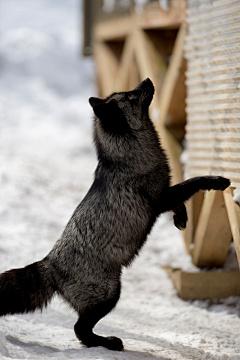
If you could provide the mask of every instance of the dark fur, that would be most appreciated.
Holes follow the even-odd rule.
[[[79,340],[88,347],[101,345],[113,350],[123,350],[122,341],[115,337],[104,338],[93,333],[92,329],[98,321],[114,308],[120,296],[120,282],[122,267],[130,264],[143,245],[155,221],[160,214],[167,211],[173,211],[175,225],[180,228],[186,228],[187,215],[184,202],[199,190],[223,190],[230,185],[229,180],[221,177],[211,176],[192,178],[180,184],[170,187],[170,172],[166,156],[160,144],[158,136],[148,114],[148,109],[154,93],[154,88],[150,80],[146,79],[130,92],[113,94],[106,99],[90,98],[90,102],[96,116],[94,122],[94,137],[98,158],[94,181],[89,191],[72,216],[61,237],[47,256],[41,261],[20,269],[11,270],[0,275],[0,315],[29,312],[45,307],[55,292],[62,296],[80,315],[74,329]]]

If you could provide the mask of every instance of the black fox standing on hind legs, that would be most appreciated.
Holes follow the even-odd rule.
[[[146,79],[130,92],[114,93],[105,99],[91,98],[89,100],[95,114],[94,127],[94,138],[98,159],[98,163],[93,184],[85,197],[75,210],[62,235],[48,255],[42,261],[36,262],[21,269],[13,269],[0,275],[0,317],[9,314],[30,312],[45,307],[56,292],[62,297],[79,313],[79,318],[74,328],[77,338],[87,347],[102,346],[112,350],[123,350],[122,341],[116,337],[103,337],[92,333],[96,323],[114,308],[120,296],[120,282],[122,267],[130,264],[144,243],[155,221],[160,214],[167,211],[173,211],[175,225],[180,228],[186,228],[187,215],[184,202],[199,190],[223,190],[230,185],[230,180],[217,176],[196,177],[170,187],[170,172],[166,156],[160,144],[159,139],[147,112],[154,93],[154,86],[150,80]]]

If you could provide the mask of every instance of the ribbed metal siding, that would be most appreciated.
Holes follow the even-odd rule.
[[[225,0],[211,1],[187,0],[186,19],[189,28],[184,47],[187,64],[186,80],[187,88],[187,98],[186,103],[187,121],[186,132],[188,161],[186,166],[188,176],[193,176],[209,174],[226,176],[231,179],[233,186],[240,186],[240,0],[236,1]]]

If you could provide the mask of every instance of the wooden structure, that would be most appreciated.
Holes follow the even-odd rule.
[[[230,243],[233,237],[239,264],[240,264],[240,207],[234,203],[232,193],[234,187],[240,187],[240,69],[239,65],[240,55],[240,2],[232,0],[217,0],[213,2],[209,1],[189,0],[187,4],[186,19],[188,30],[184,46],[184,54],[187,60],[188,68],[186,73],[187,95],[186,101],[187,123],[186,129],[187,153],[186,173],[190,177],[208,174],[228,177],[231,181],[232,188],[227,189],[224,193],[211,191],[204,196],[199,194],[191,199],[190,206],[190,224],[188,232],[187,250],[190,246],[194,263],[198,266],[223,266]]]
[[[240,186],[240,79],[239,66],[240,2],[231,0],[217,0],[213,2],[209,0],[188,0],[186,4],[184,0],[170,1],[170,8],[167,12],[160,8],[159,1],[153,1],[145,5],[143,13],[135,13],[131,7],[120,16],[106,17],[96,21],[92,30],[93,36],[93,53],[96,61],[99,95],[104,97],[115,91],[129,91],[146,77],[152,78],[156,91],[150,110],[152,119],[159,133],[164,147],[167,151],[173,174],[173,184],[184,180],[184,173],[180,160],[183,149],[182,142],[186,138],[188,159],[185,168],[185,175],[192,176],[214,174],[230,177],[232,186]],[[189,219],[187,229],[183,232],[186,249],[192,256],[194,263],[200,267],[221,267],[225,261],[230,243],[233,238],[240,265],[240,207],[232,200],[233,187],[223,193],[219,191],[199,192],[187,203]],[[239,278],[239,273],[231,283],[232,291],[228,290],[229,276],[223,275],[222,280],[218,279],[218,283],[222,285],[221,296],[225,292],[226,296],[235,294],[234,285]],[[190,277],[177,273],[182,285],[186,281],[188,285],[196,281],[194,276]],[[210,286],[212,273],[205,272],[202,279],[206,280],[209,273],[209,280],[206,285]],[[185,135],[186,113],[188,118]],[[187,104],[185,113],[185,99]],[[209,294],[208,289],[204,295]],[[180,297],[183,292],[179,291]]]
[[[151,116],[161,134],[163,145],[168,152],[173,170],[173,183],[182,181],[183,177],[182,167],[179,160],[182,149],[181,143],[185,134],[184,128],[186,123],[185,104],[186,91],[185,82],[185,75],[186,63],[183,57],[183,46],[186,29],[184,22],[185,10],[185,0],[172,1],[168,12],[161,9],[158,1],[153,1],[146,5],[142,13],[131,12],[123,16],[97,21],[93,29],[93,47],[97,68],[97,74],[99,90],[99,95],[103,97],[114,91],[129,91],[147,76],[154,82],[156,92],[151,107]]]
[[[165,269],[172,280],[175,287],[180,297],[186,300],[195,300],[214,299],[218,299],[225,298],[231,296],[240,296],[240,271],[221,272],[217,271],[205,272],[186,272],[179,269],[173,269],[169,267],[165,267]]]

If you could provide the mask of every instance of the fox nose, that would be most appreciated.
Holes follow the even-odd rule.
[[[152,81],[148,78],[145,78],[144,80],[133,89],[133,92],[135,90],[139,90],[142,86],[147,85],[147,84],[152,85]]]

